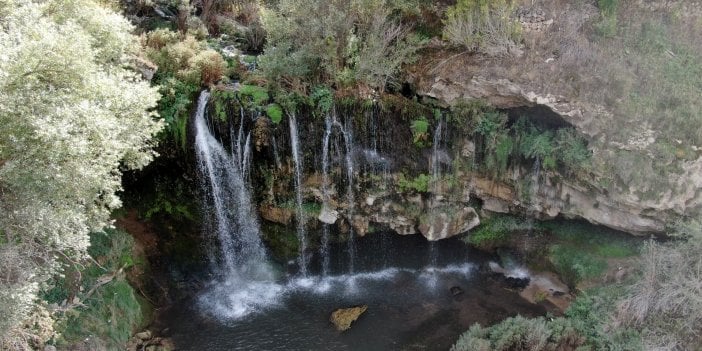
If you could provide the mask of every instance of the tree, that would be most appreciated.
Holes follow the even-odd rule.
[[[29,339],[16,337],[28,333],[14,333],[19,322],[26,318],[35,305],[36,293],[49,276],[57,270],[60,261],[81,259],[89,244],[88,233],[110,225],[109,213],[121,204],[115,193],[121,189],[122,170],[144,167],[153,157],[152,138],[162,127],[152,110],[156,105],[158,93],[128,68],[129,60],[139,47],[131,34],[132,26],[122,17],[92,0],[1,0],[0,5],[0,213],[0,316],[0,348],[22,349]]]

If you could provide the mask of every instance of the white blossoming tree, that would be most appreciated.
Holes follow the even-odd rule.
[[[0,0],[0,317],[0,348],[15,339],[18,334],[13,332],[34,306],[38,289],[57,268],[60,257],[71,260],[81,258],[89,244],[88,233],[109,225],[109,213],[121,205],[116,193],[121,188],[121,171],[142,167],[153,157],[152,138],[162,127],[152,111],[159,97],[157,92],[128,68],[128,60],[138,47],[130,25],[124,18],[101,5],[98,0]]]

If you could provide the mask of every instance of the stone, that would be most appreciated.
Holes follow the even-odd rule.
[[[151,331],[147,330],[144,331],[136,334],[134,336],[140,340],[144,341],[148,340],[152,338],[152,334]]]
[[[57,348],[55,346],[51,345],[46,345],[43,350],[44,351],[57,351]]]
[[[478,215],[472,207],[461,207],[457,209],[449,207],[434,209],[430,209],[428,215],[429,219],[424,223],[420,223],[419,230],[428,240],[433,241],[444,239],[466,232],[480,224],[480,220]]]
[[[369,221],[367,216],[358,215],[354,215],[352,219],[351,224],[357,236],[361,237],[365,236],[368,232],[369,226]]]
[[[323,206],[318,217],[318,219],[322,222],[326,224],[334,224],[338,219],[338,211],[332,209],[325,206]]]
[[[338,331],[344,331],[350,329],[352,323],[357,320],[360,316],[362,314],[367,310],[368,306],[365,305],[353,307],[337,309],[331,314],[330,318],[330,322],[335,326]]]
[[[450,293],[454,296],[459,296],[457,295],[463,294],[464,290],[457,286],[454,286],[449,289]]]
[[[268,221],[285,225],[289,225],[290,224],[294,214],[293,209],[281,208],[268,205],[265,205],[260,208],[261,217]]]

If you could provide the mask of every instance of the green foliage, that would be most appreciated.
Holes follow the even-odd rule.
[[[526,118],[522,117],[509,127],[506,115],[493,111],[483,111],[479,110],[468,110],[467,114],[472,115],[473,132],[477,135],[478,144],[482,147],[483,162],[485,169],[498,176],[505,173],[510,162],[528,161],[533,163],[538,162],[541,169],[546,170],[554,170],[560,167],[564,172],[571,173],[583,172],[589,169],[591,155],[585,140],[572,128],[561,128],[555,132],[539,129]]]
[[[161,94],[161,98],[158,103],[158,110],[166,125],[164,132],[170,140],[172,140],[179,146],[181,150],[185,151],[187,147],[187,123],[195,94],[199,89],[199,87],[170,77],[163,81],[159,87],[159,91]]]
[[[95,262],[99,262],[100,266],[91,262],[82,266],[80,274],[74,275],[81,278],[77,285],[69,284],[68,279],[59,279],[55,281],[55,287],[43,295],[47,302],[63,300],[73,295],[81,300],[82,305],[67,310],[58,317],[57,330],[60,336],[56,342],[58,346],[70,347],[79,343],[95,349],[122,349],[133,333],[143,322],[142,307],[133,289],[127,282],[123,274],[119,273],[122,269],[128,269],[136,264],[140,265],[144,262],[134,258],[132,251],[134,243],[130,235],[117,229],[91,234],[91,245],[88,252]],[[106,284],[101,284],[100,280],[110,279]]]
[[[511,234],[516,231],[530,230],[533,227],[522,219],[513,216],[499,215],[496,215],[482,220],[480,226],[471,232],[469,236],[465,239],[467,242],[480,248],[487,249],[494,248],[503,244],[509,239]]]
[[[269,100],[269,95],[267,89],[259,86],[251,85],[242,85],[239,91],[240,96],[241,96],[244,103],[250,106],[259,107],[261,106]]]
[[[616,231],[583,223],[570,221],[553,221],[541,223],[541,227],[552,233],[557,239],[549,250],[549,258],[555,269],[568,284],[574,286],[582,281],[595,278],[601,275],[607,267],[607,259],[630,257],[637,254],[639,245],[638,241]]]
[[[414,191],[414,192],[423,193],[427,192],[429,188],[429,184],[431,180],[430,176],[426,174],[421,174],[416,177],[412,179],[406,179],[404,174],[400,174],[400,176],[396,184],[399,188],[401,192]]]
[[[588,170],[591,166],[591,152],[588,150],[586,142],[582,136],[578,135],[576,130],[573,128],[563,128],[556,131],[554,142],[555,146],[557,160],[563,164],[567,171],[583,171]]]
[[[412,121],[411,127],[413,136],[413,142],[416,146],[421,147],[425,147],[428,142],[428,133],[429,121],[424,117],[420,117],[422,118]]]
[[[331,90],[327,87],[323,86],[316,86],[312,91],[310,95],[310,99],[316,108],[323,113],[330,112],[334,104],[333,94]]]
[[[409,28],[392,18],[392,7],[389,2],[378,0],[329,1],[325,0],[281,0],[272,8],[264,12],[263,24],[268,34],[266,48],[260,59],[260,67],[270,81],[303,93],[310,87],[320,84],[334,85],[341,87],[356,84],[368,85],[376,89],[382,90],[395,79],[401,65],[412,61],[419,44],[418,40],[409,35]]]
[[[508,0],[458,0],[456,4],[447,9],[443,33],[444,39],[453,45],[460,46],[472,51],[495,55],[506,54],[515,49],[521,38],[521,26],[513,16],[515,3]]]
[[[228,107],[231,106],[235,98],[236,93],[232,90],[228,89],[211,89],[210,103],[214,108],[215,116],[219,121],[224,122],[228,121]]]
[[[578,248],[567,246],[555,245],[550,248],[550,259],[556,271],[562,278],[565,282],[572,286],[584,280],[595,278],[602,274],[607,267],[607,263],[601,258],[583,251]]]
[[[271,120],[274,124],[278,124],[281,122],[283,115],[283,111],[280,105],[273,103],[274,104],[269,104],[266,108],[266,114]]]
[[[166,216],[172,219],[193,221],[197,220],[198,212],[198,206],[190,189],[188,184],[179,179],[172,179],[162,176],[155,176],[152,187],[150,191],[139,198],[137,205],[140,210],[140,216],[148,220],[158,216]]]

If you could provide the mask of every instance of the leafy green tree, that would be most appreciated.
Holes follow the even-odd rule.
[[[127,67],[139,46],[131,34],[132,26],[122,17],[92,0],[0,0],[0,212],[0,325],[0,348],[23,349],[27,333],[16,333],[16,327],[35,307],[36,292],[59,265],[59,257],[68,261],[82,258],[89,244],[88,233],[110,225],[109,213],[121,204],[116,192],[121,190],[121,170],[143,167],[153,158],[152,138],[162,127],[152,110],[156,105],[158,93]]]

